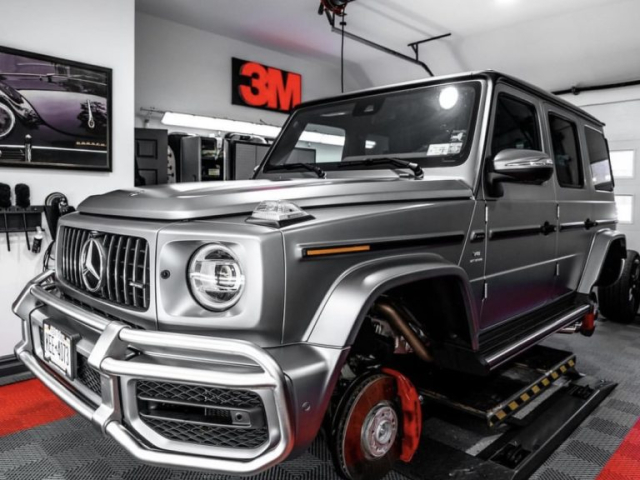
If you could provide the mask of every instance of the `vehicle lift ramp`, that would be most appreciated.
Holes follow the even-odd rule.
[[[416,386],[423,400],[426,418],[433,416],[438,419],[437,431],[430,431],[427,423],[417,455],[410,464],[405,464],[397,470],[410,477],[434,480],[481,480],[523,480],[529,478],[563,442],[615,388],[617,384],[582,375],[576,369],[576,357],[573,353],[538,345],[521,356],[497,373],[487,378],[455,375],[445,372],[435,373]],[[454,436],[446,434],[448,424],[456,432],[455,437],[463,439],[458,446],[441,439]],[[472,446],[464,437],[472,439]]]

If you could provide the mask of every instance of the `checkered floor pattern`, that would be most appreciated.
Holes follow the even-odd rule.
[[[531,478],[531,480],[591,480],[596,479],[605,465],[620,445],[640,416],[640,324],[625,326],[609,323],[599,324],[595,335],[590,339],[578,335],[566,336],[557,335],[546,344],[553,347],[566,349],[576,352],[578,361],[578,370],[601,379],[617,382],[619,386],[549,459]],[[640,472],[635,472],[636,476],[627,478],[636,480],[640,479]],[[623,476],[617,480],[624,480]]]
[[[595,480],[640,416],[640,325],[627,326],[605,323],[599,325],[599,331],[591,340],[578,335],[554,337],[547,345],[576,352],[579,370],[599,378],[619,382],[619,387],[548,460],[533,476],[533,480]],[[0,438],[0,480],[222,480],[230,477],[164,469],[142,465],[123,451],[115,442],[101,436],[82,418],[75,416]],[[319,440],[304,455],[255,477],[260,480],[282,480],[339,479],[333,468],[329,453],[323,442]],[[410,480],[406,476],[393,472],[384,480]],[[639,476],[617,479],[619,480],[639,480]],[[439,423],[427,421],[430,427]]]

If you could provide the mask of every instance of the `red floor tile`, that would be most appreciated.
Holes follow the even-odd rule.
[[[4,436],[37,426],[72,416],[76,413],[57,397],[38,380],[34,379],[0,387],[0,436]]]

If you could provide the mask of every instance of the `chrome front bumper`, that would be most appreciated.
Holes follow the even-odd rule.
[[[16,348],[16,354],[41,381],[65,402],[106,434],[112,437],[131,454],[142,462],[157,465],[239,475],[254,474],[283,461],[291,452],[294,442],[290,405],[284,373],[272,356],[259,346],[244,341],[151,331],[137,330],[117,320],[111,320],[64,301],[54,293],[54,271],[48,271],[32,280],[14,303],[13,312],[23,320],[23,340]],[[259,395],[263,401],[269,441],[259,448],[248,450],[190,444],[164,439],[143,424],[138,414],[133,391],[136,380],[147,380],[251,391]],[[42,308],[60,315],[97,339],[82,344],[90,366],[101,375],[101,398],[93,393],[94,404],[87,400],[92,394],[76,389],[72,383],[62,381],[46,365],[42,358],[39,331],[47,317]],[[214,361],[210,358],[242,359],[242,365]]]

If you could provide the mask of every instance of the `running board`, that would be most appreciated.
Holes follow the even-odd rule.
[[[570,324],[585,316],[591,309],[590,305],[586,304],[580,306],[569,312],[564,314],[551,323],[521,339],[505,348],[502,349],[488,355],[485,360],[490,370],[492,370],[507,362],[517,356],[524,350],[560,330]]]

